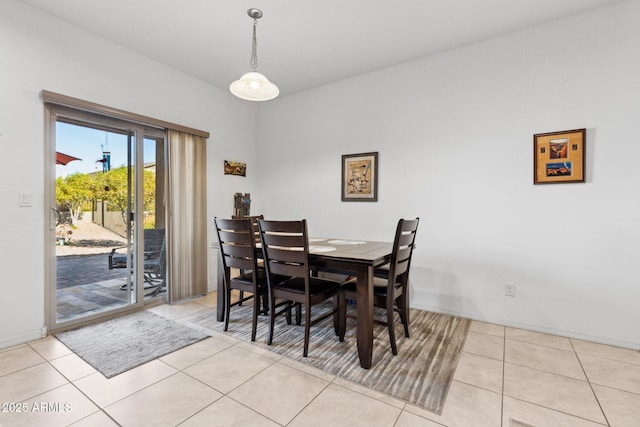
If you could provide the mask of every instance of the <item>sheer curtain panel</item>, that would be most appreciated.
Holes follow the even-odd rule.
[[[167,241],[168,248],[169,282],[168,302],[170,303],[205,294],[207,290],[207,261],[206,186],[206,138],[185,132],[168,129],[168,198],[169,220],[168,229],[169,237]]]

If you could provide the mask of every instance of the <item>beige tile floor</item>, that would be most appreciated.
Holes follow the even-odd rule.
[[[191,426],[305,426],[393,426],[397,427],[448,426],[640,426],[640,352],[480,322],[473,323],[442,413],[438,415],[363,387],[217,332],[210,338],[107,380],[53,337],[0,350],[0,426]],[[214,294],[182,305],[154,307],[154,312],[180,321],[181,317],[215,305]]]

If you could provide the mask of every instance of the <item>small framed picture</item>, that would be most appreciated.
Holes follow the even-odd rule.
[[[585,167],[586,129],[573,130],[536,134],[534,136],[534,184],[575,183],[585,183]]]
[[[224,175],[234,175],[246,177],[246,163],[229,161],[225,160],[224,163]]]
[[[342,155],[342,175],[341,179],[342,195],[342,201],[366,201],[377,202],[377,196],[378,158],[378,152],[371,152],[358,154]]]

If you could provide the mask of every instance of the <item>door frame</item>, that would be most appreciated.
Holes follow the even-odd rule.
[[[144,306],[144,282],[143,251],[143,186],[137,183],[143,183],[143,141],[145,136],[165,138],[165,130],[147,126],[142,124],[70,107],[45,102],[45,228],[44,232],[45,260],[45,324],[48,332],[60,331],[105,318],[113,317],[121,314],[141,310]],[[133,257],[133,279],[136,286],[136,302],[120,307],[58,323],[57,318],[55,233],[55,216],[51,208],[56,206],[55,195],[56,171],[55,167],[56,139],[56,124],[61,116],[64,122],[107,130],[116,130],[120,133],[125,131],[134,133],[134,195],[133,218],[134,224],[141,224],[133,229],[132,241],[137,253]]]

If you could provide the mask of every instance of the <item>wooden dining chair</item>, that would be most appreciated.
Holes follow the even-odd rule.
[[[251,219],[252,227],[256,242],[256,244],[260,244],[260,239],[257,221],[259,219],[264,219],[263,215],[247,216],[239,216],[233,215],[231,219]],[[244,292],[240,290],[239,296],[240,300],[238,305],[242,306],[242,301],[244,297]],[[258,258],[258,267],[262,269],[262,260]],[[264,298],[264,308],[266,311],[266,305],[267,303],[266,298]]]
[[[258,225],[258,220],[260,219],[264,219],[264,217],[261,213],[261,215],[247,216],[232,216],[232,219],[243,219],[247,218],[251,220],[252,224],[252,228],[255,236],[256,243],[260,243],[260,239]]]
[[[390,343],[393,355],[397,355],[397,348],[394,327],[394,312],[398,312],[404,328],[405,336],[409,338],[409,323],[408,278],[419,218],[411,220],[399,219],[397,226],[386,280],[374,275],[374,305],[386,309],[387,321],[374,320],[374,322],[388,327]],[[343,342],[346,331],[346,299],[356,300],[357,285],[356,278],[346,282],[339,290],[339,339]]]
[[[251,219],[228,219],[214,218],[224,270],[224,298],[225,302],[224,331],[228,330],[231,306],[239,305],[248,300],[253,299],[253,309],[251,341],[255,341],[258,317],[260,313],[261,301],[267,294],[267,287],[266,276],[263,270],[258,268],[256,253],[256,242]],[[234,289],[240,291],[240,298],[231,305],[231,293]],[[249,292],[250,296],[244,296],[244,292]]]
[[[268,344],[272,345],[275,319],[280,315],[288,312],[289,320],[291,306],[287,305],[278,312],[276,306],[276,300],[280,299],[292,302],[297,310],[297,323],[300,324],[300,308],[304,306],[304,343],[303,356],[307,358],[309,345],[310,327],[329,317],[333,316],[334,326],[338,332],[337,301],[337,293],[340,283],[336,281],[311,276],[310,271],[307,226],[306,220],[297,221],[270,221],[258,220],[265,268],[267,273],[270,318]],[[311,314],[312,306],[323,302],[333,297],[333,305],[332,309],[312,319]],[[276,275],[289,276],[287,280],[279,281]]]

